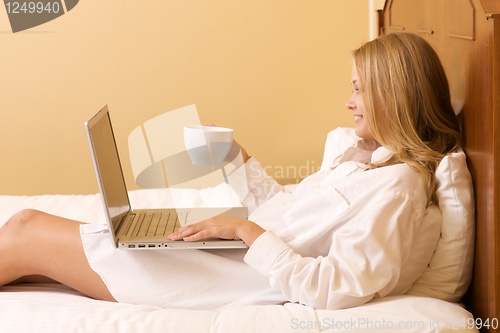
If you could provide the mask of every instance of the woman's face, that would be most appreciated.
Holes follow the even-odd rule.
[[[355,64],[353,66],[351,80],[353,92],[351,97],[346,104],[346,108],[352,112],[354,117],[355,127],[355,133],[358,137],[366,139],[372,140],[374,139],[370,129],[369,129],[367,121],[364,116],[365,114],[363,98],[363,93],[361,89],[356,68]]]

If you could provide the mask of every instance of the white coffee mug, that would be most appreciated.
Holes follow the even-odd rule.
[[[220,167],[231,148],[233,141],[233,129],[211,126],[184,126],[184,143],[191,160],[194,165]]]

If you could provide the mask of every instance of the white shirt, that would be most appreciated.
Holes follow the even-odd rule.
[[[118,251],[111,245],[109,232],[105,225],[85,224],[81,226],[82,243],[90,265],[101,277],[114,297],[121,302],[178,308],[211,309],[250,304],[279,304],[287,301],[296,302],[322,309],[334,309],[350,307],[365,303],[375,297],[405,293],[428,264],[438,239],[440,230],[441,214],[434,205],[426,209],[427,197],[420,177],[406,165],[402,164],[365,171],[365,160],[380,161],[392,156],[385,148],[378,148],[371,154],[359,149],[362,145],[350,129],[337,129],[329,134],[321,170],[295,186],[279,186],[252,157],[245,165],[248,177],[248,191],[237,191],[236,200],[240,194],[251,212],[249,218],[268,230],[258,238],[248,250],[180,251]],[[227,186],[197,192],[191,189],[174,191],[189,200],[190,207],[200,204],[216,204],[216,198],[227,192]],[[145,191],[149,196],[143,202],[148,208],[164,206],[165,189]],[[243,173],[236,172],[237,178]]]
[[[330,309],[346,308],[362,304],[373,298],[405,293],[422,273],[430,260],[440,233],[441,214],[436,206],[427,207],[426,189],[420,176],[406,164],[400,164],[368,170],[366,164],[351,159],[371,158],[371,162],[381,162],[393,155],[383,147],[379,147],[371,154],[348,151],[356,148],[358,140],[351,129],[338,128],[328,135],[322,166],[320,171],[293,187],[281,187],[267,174],[253,157],[246,163],[250,193],[243,202],[253,211],[249,218],[267,230],[254,243],[245,256],[245,262],[267,278],[272,288],[281,291],[288,301],[297,302],[317,308]],[[349,155],[346,162],[344,156]]]

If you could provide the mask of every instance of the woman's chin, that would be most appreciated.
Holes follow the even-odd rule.
[[[357,137],[364,139],[372,140],[374,139],[373,136],[369,130],[368,130],[363,126],[356,126],[354,131]]]

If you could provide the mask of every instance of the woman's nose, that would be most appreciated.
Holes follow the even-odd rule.
[[[352,100],[353,99],[349,99],[345,105],[346,109],[350,110],[354,109],[355,105]]]

